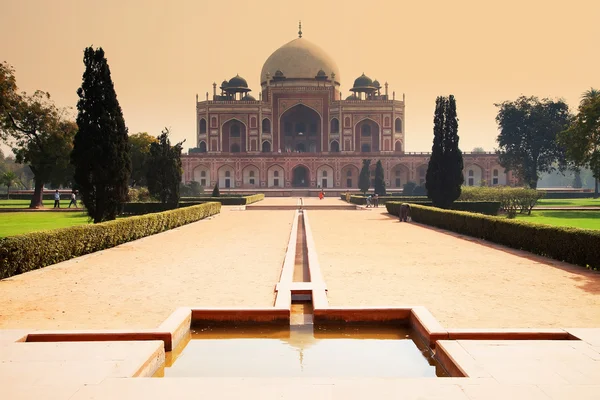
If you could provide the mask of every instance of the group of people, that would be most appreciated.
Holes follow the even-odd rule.
[[[379,205],[379,195],[377,194],[372,195],[374,196],[369,195],[366,199],[366,207],[378,207]]]
[[[68,207],[69,209],[73,205],[77,208],[78,208],[77,203],[77,199],[76,194],[77,196],[77,190],[73,190],[70,197],[70,202]],[[60,193],[58,189],[57,189],[54,194],[54,208],[60,208]]]
[[[400,206],[399,214],[398,214],[400,222],[410,222],[410,205],[407,203],[402,203]],[[379,207],[379,195],[377,194],[367,196],[366,201],[366,207]]]

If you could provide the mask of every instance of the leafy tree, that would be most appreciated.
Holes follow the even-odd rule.
[[[147,162],[149,157],[151,144],[157,142],[157,139],[145,132],[141,132],[129,136],[128,140],[130,145],[131,168],[130,185],[133,186],[146,186],[147,184],[146,180],[147,172]]]
[[[360,191],[364,194],[369,190],[371,182],[370,175],[370,166],[371,160],[367,159],[363,159],[363,164],[362,168],[360,172],[358,186]]]
[[[12,127],[12,124],[10,120],[9,115],[13,110],[20,99],[17,90],[15,74],[13,67],[6,62],[2,62],[0,65],[0,132],[1,138],[6,139],[7,128]]]
[[[46,183],[50,183],[55,186],[70,185],[73,171],[70,167],[69,160],[73,139],[78,127],[73,122],[66,119],[67,111],[56,107],[47,92],[37,91],[31,96],[24,93],[15,100],[10,102],[11,107],[5,109],[3,128],[5,139],[10,138],[12,150],[16,157],[16,162],[29,165],[35,182],[34,194],[30,204],[31,208],[43,207],[42,200],[43,188]]]
[[[556,170],[556,164],[561,171],[566,168],[565,148],[558,143],[557,134],[568,127],[571,117],[567,104],[561,100],[554,101],[549,99],[540,100],[536,97],[528,97],[522,96],[514,101],[507,101],[495,105],[500,108],[496,120],[501,131],[497,139],[499,146],[498,152],[500,164],[506,169],[512,171],[531,188],[536,188],[539,177],[541,172],[551,172]]]
[[[436,99],[436,107],[434,115],[434,135],[432,151],[428,166],[425,185],[428,197],[432,200],[434,206],[442,208],[449,208],[455,200],[460,197],[461,187],[464,180],[463,173],[463,162],[462,153],[459,148],[458,121],[456,110],[455,96],[451,95],[447,98],[441,96]]]
[[[115,219],[128,195],[128,184],[131,168],[127,131],[121,108],[118,102],[107,61],[102,48],[95,50],[90,46],[84,50],[84,63],[86,68],[83,77],[82,85],[77,92],[79,97],[77,123],[79,130],[75,137],[73,150],[71,154],[71,161],[75,168],[74,178],[89,216],[97,223]]]
[[[568,158],[578,167],[587,166],[591,169],[595,180],[595,197],[598,198],[598,179],[600,179],[600,91],[592,88],[584,93],[581,100],[577,114],[570,127],[560,134],[560,141],[566,148]]]
[[[384,170],[382,164],[380,160],[378,160],[376,164],[375,175],[374,188],[374,192],[379,195],[382,196],[386,195],[386,190],[384,176]]]
[[[20,186],[20,182],[16,174],[12,171],[7,171],[0,175],[0,183],[5,186],[7,187],[7,199],[9,199],[10,193],[10,188],[14,186]]]
[[[211,197],[219,197],[220,195],[219,187],[217,182],[214,187]]]
[[[147,176],[148,188],[152,197],[158,198],[163,204],[173,204],[177,206],[180,196],[180,185],[182,177],[182,164],[181,159],[182,143],[171,146],[169,137],[169,129],[165,128],[155,142],[150,145],[150,152],[147,164]]]
[[[485,149],[482,147],[475,147],[474,149],[473,147],[472,153],[481,154],[482,154],[486,153]]]

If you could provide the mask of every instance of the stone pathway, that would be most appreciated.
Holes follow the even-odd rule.
[[[545,258],[480,241],[413,223],[401,223],[380,207],[351,212],[310,210],[310,223],[323,275],[328,287],[328,298],[331,306],[426,306],[445,328],[499,328],[598,327],[600,323],[600,274]]]
[[[220,215],[153,236],[0,281],[0,329],[16,328],[55,329],[157,328],[178,306],[210,306],[271,307],[274,300],[274,286],[278,281],[294,215],[294,211],[235,211],[224,206]]]

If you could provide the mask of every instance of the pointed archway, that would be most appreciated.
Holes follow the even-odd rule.
[[[297,165],[292,171],[292,187],[309,187],[310,181],[309,171],[308,168],[302,165]]]
[[[280,148],[282,152],[322,152],[322,123],[320,114],[310,107],[302,104],[297,104],[284,112],[281,116],[279,127],[279,138]]]

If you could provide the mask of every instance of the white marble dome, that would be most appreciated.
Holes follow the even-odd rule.
[[[338,68],[334,60],[324,51],[316,45],[304,38],[297,38],[284,45],[271,54],[264,64],[261,73],[261,84],[266,82],[266,74],[270,72],[271,80],[278,70],[283,72],[283,74],[287,79],[294,78],[314,79],[317,75],[319,70],[323,70],[331,80],[331,73],[335,72],[335,81],[340,83],[340,76]]]

